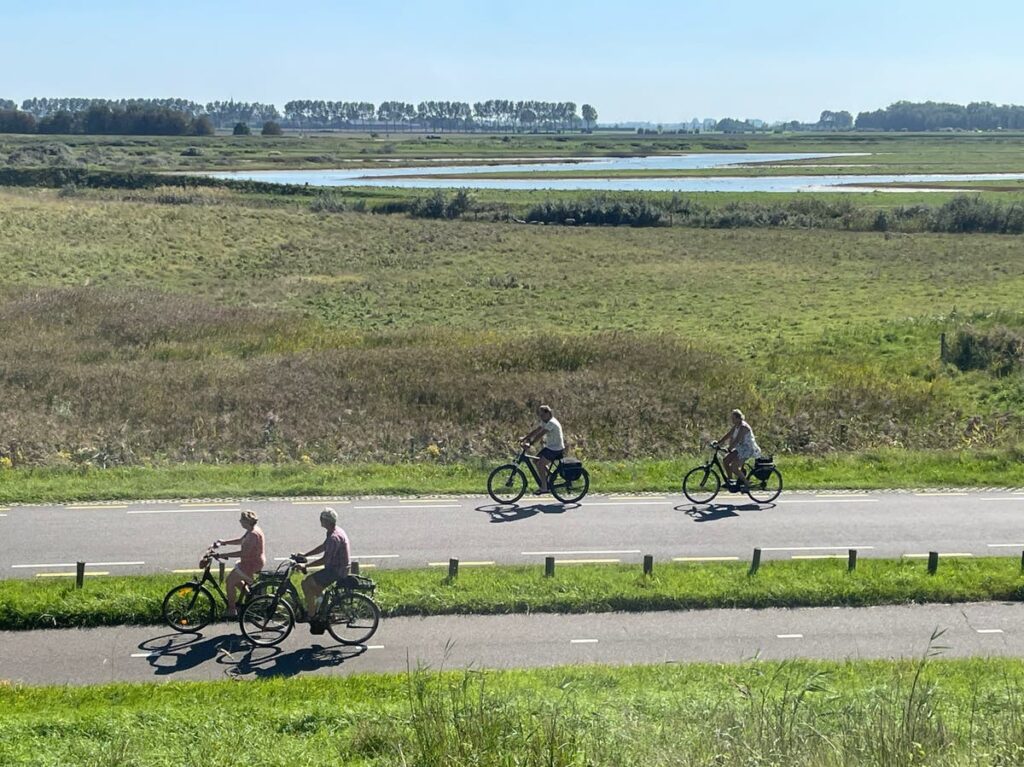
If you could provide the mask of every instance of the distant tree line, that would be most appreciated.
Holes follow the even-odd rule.
[[[285,103],[283,114],[272,104],[226,101],[216,101],[204,104],[184,99],[135,99],[33,98],[24,100],[19,110],[14,100],[0,99],[0,133],[61,133],[177,135],[202,135],[230,126],[236,135],[245,135],[238,125],[251,126],[272,126],[271,134],[279,127],[304,129],[365,130],[369,128],[386,130],[473,131],[542,131],[589,130],[596,124],[598,113],[592,105],[583,104],[581,117],[574,102],[491,100],[472,104],[454,101],[426,101],[415,104],[398,101],[386,101],[381,103],[314,100],[296,100]]]
[[[906,101],[900,101],[880,110],[859,113],[856,119],[856,129],[862,130],[905,131],[968,130],[1024,130],[1024,106],[1014,105],[998,105],[988,102],[974,102],[966,106],[948,103],[930,102],[917,103]]]
[[[311,129],[365,129],[368,125],[388,130],[483,131],[511,132],[516,131],[558,131],[588,128],[597,120],[597,111],[589,104],[583,105],[583,118],[577,114],[577,105],[573,102],[516,101],[495,99],[471,104],[457,101],[425,101],[415,104],[398,101],[385,101],[377,106],[368,102],[340,102],[317,100],[288,101],[284,106],[283,126]]]

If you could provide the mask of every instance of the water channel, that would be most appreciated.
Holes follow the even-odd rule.
[[[865,157],[865,153],[704,153],[668,156],[584,159],[547,162],[513,162],[473,165],[437,165],[346,169],[230,171],[204,174],[217,178],[329,187],[336,186],[367,186],[429,189],[455,188],[511,190],[589,190],[594,191],[737,192],[864,191],[866,187],[883,189],[889,184],[971,181],[1000,181],[1024,179],[1024,173],[824,175],[799,175],[800,166],[793,166],[794,174],[782,176],[622,177],[590,178],[435,178],[457,174],[467,176],[494,173],[552,173],[571,171],[601,172],[689,170],[748,166],[752,164],[844,157]],[[887,191],[907,191],[898,187]]]

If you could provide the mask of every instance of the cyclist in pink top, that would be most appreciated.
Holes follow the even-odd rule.
[[[227,608],[226,617],[231,618],[237,617],[237,595],[243,584],[250,585],[254,582],[255,576],[265,566],[264,541],[264,534],[257,524],[257,515],[252,510],[244,510],[238,520],[247,533],[236,539],[215,541],[214,546],[233,545],[240,544],[240,550],[220,555],[227,557],[239,557],[240,561],[228,576],[226,583]]]

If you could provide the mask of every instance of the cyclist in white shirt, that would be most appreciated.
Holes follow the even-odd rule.
[[[520,439],[521,446],[527,448],[543,435],[543,447],[534,463],[540,481],[536,495],[548,493],[548,472],[552,461],[563,458],[565,450],[565,444],[562,427],[559,421],[553,417],[552,409],[546,405],[541,405],[538,409],[537,414],[541,422],[539,426]]]

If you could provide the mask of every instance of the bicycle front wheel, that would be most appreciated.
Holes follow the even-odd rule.
[[[589,489],[589,474],[585,468],[581,468],[579,477],[571,481],[565,479],[561,476],[552,474],[548,481],[549,489],[554,497],[563,504],[575,503],[581,500],[587,493]]]
[[[500,504],[513,504],[521,498],[526,491],[527,481],[526,476],[520,468],[513,464],[505,464],[494,469],[488,477],[487,486],[488,493],[493,500]]]
[[[689,471],[684,477],[682,484],[682,490],[687,499],[696,504],[708,504],[718,495],[721,485],[721,480],[717,473],[710,467],[700,466]]]
[[[748,496],[755,502],[763,504],[769,503],[775,500],[781,493],[783,485],[782,474],[776,469],[772,469],[771,473],[765,479],[761,480],[749,473],[748,472],[747,480],[749,484],[746,491]]]
[[[294,614],[288,602],[276,595],[263,594],[254,598],[246,604],[240,618],[240,626],[243,634],[250,643],[260,646],[271,646],[281,643],[290,633],[294,625]]]
[[[339,592],[332,598],[327,617],[328,621],[327,629],[332,637],[343,644],[363,644],[377,631],[381,615],[379,607],[370,597],[357,592]]]
[[[214,620],[216,606],[212,594],[205,588],[192,581],[172,588],[166,595],[162,604],[162,615],[164,620],[172,629],[184,633],[198,632]]]

